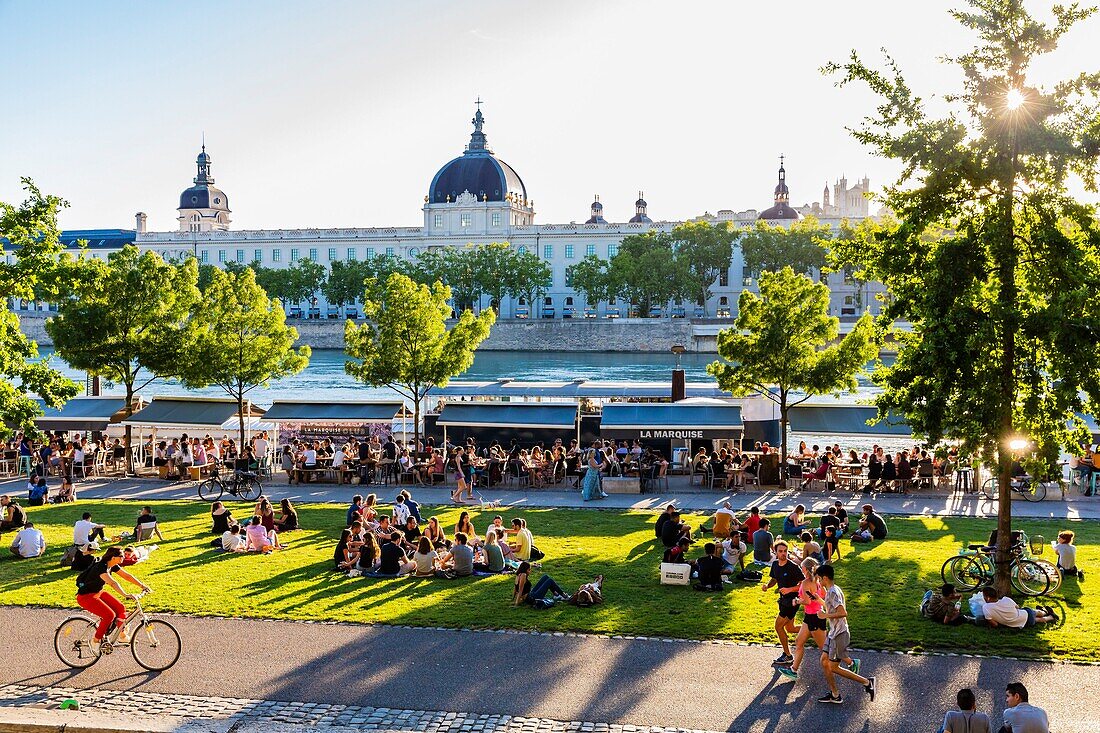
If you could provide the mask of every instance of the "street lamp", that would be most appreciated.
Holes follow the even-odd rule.
[[[1009,440],[1009,448],[1015,452],[1019,452],[1028,447],[1029,443],[1027,439],[1020,437]]]
[[[686,347],[682,344],[673,344],[670,351],[676,355],[676,369],[681,369],[680,359],[681,355],[686,351]]]

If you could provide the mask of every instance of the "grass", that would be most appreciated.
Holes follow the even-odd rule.
[[[737,583],[722,593],[698,593],[689,588],[658,585],[660,550],[652,532],[652,512],[532,509],[522,511],[547,557],[542,567],[567,590],[604,572],[606,603],[592,610],[562,606],[543,611],[510,607],[512,577],[451,580],[401,580],[349,579],[330,570],[332,553],[344,516],[344,507],[318,504],[299,507],[302,530],[284,536],[291,548],[268,556],[223,554],[210,548],[208,505],[196,502],[165,502],[154,505],[167,539],[135,573],[156,591],[147,601],[147,609],[201,615],[330,620],[425,626],[520,629],[729,640],[774,644],[775,594],[762,593],[758,584]],[[843,558],[837,565],[837,580],[847,594],[854,646],[888,650],[940,650],[1086,661],[1100,660],[1100,575],[1083,585],[1068,579],[1056,596],[1046,600],[1067,619],[1057,626],[1022,630],[940,626],[919,617],[916,609],[924,590],[941,584],[940,567],[963,543],[986,539],[994,522],[964,518],[896,518],[890,518],[890,540],[868,546],[842,543]],[[74,607],[74,572],[58,567],[58,556],[71,539],[71,525],[84,510],[116,532],[133,526],[137,506],[131,502],[107,501],[29,508],[30,519],[47,535],[47,556],[35,560],[0,560],[0,604]],[[1023,530],[1051,538],[1067,525],[1077,532],[1079,566],[1097,567],[1100,523],[1021,520]],[[459,513],[455,508],[426,509],[425,515],[436,514],[450,532]],[[475,527],[481,532],[496,511],[472,512]],[[231,506],[236,515],[250,514],[251,505]],[[696,527],[702,516],[688,519]]]

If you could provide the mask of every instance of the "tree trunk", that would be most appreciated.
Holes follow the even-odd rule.
[[[414,447],[412,452],[414,453],[418,452],[420,441],[419,423],[420,413],[420,394],[418,390],[413,392],[415,396],[414,401]]]
[[[238,402],[238,413],[239,425],[240,441],[238,445],[238,457],[243,456],[246,445],[245,428],[244,399],[242,394],[239,391],[237,396]]]
[[[132,425],[126,424],[124,432],[124,437],[126,469],[127,475],[135,475],[135,471],[131,449],[132,441]],[[132,383],[126,383],[126,405],[125,409],[126,419],[132,418],[133,410],[133,387]]]
[[[788,407],[787,407],[785,395],[781,402],[780,408],[781,414],[781,440],[780,473],[781,489],[785,490],[787,486],[787,477],[788,473],[787,462],[788,438]]]

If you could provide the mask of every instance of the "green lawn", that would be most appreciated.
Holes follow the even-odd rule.
[[[203,615],[335,620],[431,626],[533,629],[774,643],[775,596],[752,584],[737,584],[720,594],[701,594],[688,588],[660,586],[656,580],[660,553],[652,533],[653,513],[538,508],[523,511],[541,549],[547,553],[543,569],[568,589],[604,572],[606,604],[591,610],[560,606],[544,611],[510,607],[511,577],[453,580],[399,580],[349,579],[330,571],[332,551],[344,518],[344,507],[310,504],[299,508],[304,530],[286,535],[290,549],[269,556],[224,554],[209,548],[208,505],[197,502],[167,502],[154,505],[168,540],[135,572],[155,589],[147,608]],[[890,540],[870,546],[842,543],[843,558],[837,565],[837,580],[847,593],[853,641],[857,647],[898,650],[947,650],[1096,661],[1100,656],[1100,574],[1081,585],[1070,579],[1050,602],[1068,618],[1059,627],[1023,630],[938,626],[920,618],[915,610],[924,589],[940,584],[940,565],[965,542],[986,539],[993,523],[984,519],[890,518]],[[85,509],[117,532],[133,525],[137,504],[120,502],[82,502],[76,505],[29,508],[30,518],[45,532],[49,546],[45,559],[0,560],[0,603],[74,607],[74,572],[58,568],[58,555],[71,539],[71,525]],[[1021,522],[1024,530],[1051,538],[1066,525],[1078,532],[1079,565],[1097,568],[1100,524],[1092,522]],[[459,512],[452,507],[435,512],[450,532]],[[481,532],[494,512],[473,512],[475,527]],[[235,515],[249,514],[252,506],[234,505]]]

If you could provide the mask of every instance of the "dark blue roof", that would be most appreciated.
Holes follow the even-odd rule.
[[[878,413],[877,407],[857,405],[798,405],[789,409],[789,425],[792,433],[800,434],[849,435],[880,437],[910,437],[911,428],[899,417],[892,415],[885,420],[869,426],[868,421],[874,419]]]
[[[431,182],[429,193],[430,203],[446,203],[449,195],[452,202],[465,191],[470,191],[478,200],[503,201],[508,193],[517,194],[526,200],[526,191],[522,180],[511,166],[485,150],[470,151],[450,161],[439,170]]]
[[[76,248],[82,240],[87,241],[87,249],[113,250],[120,249],[127,244],[133,244],[136,238],[135,230],[111,229],[88,229],[86,230],[65,230],[60,233],[59,240],[65,248]],[[6,249],[12,246],[10,241],[5,238],[0,238],[0,244]]]
[[[571,428],[576,424],[579,405],[575,403],[523,403],[483,402],[481,403],[450,403],[446,405],[437,420],[438,426],[487,427]]]
[[[228,198],[219,188],[205,184],[199,184],[187,189],[181,194],[179,209],[211,209],[229,211]]]
[[[761,213],[758,218],[761,220],[796,220],[801,217],[794,209],[787,204],[780,202]]]

